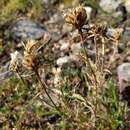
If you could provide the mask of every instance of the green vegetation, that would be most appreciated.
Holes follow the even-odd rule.
[[[34,17],[38,17],[41,13],[43,10],[43,5],[42,0],[30,0],[32,1],[28,0],[8,0],[10,1],[6,0],[4,0],[0,1],[1,8],[0,11],[1,12],[0,15],[0,19],[4,21],[13,20],[11,19],[16,19],[17,16],[21,14],[22,17],[24,13],[25,14],[27,15],[27,14],[31,16],[32,15],[34,15]]]

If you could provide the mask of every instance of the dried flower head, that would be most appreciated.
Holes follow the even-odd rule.
[[[106,35],[105,34],[107,30],[107,26],[106,23],[97,23],[99,24],[95,24],[95,25],[91,27],[91,32],[96,35],[98,34],[102,35]]]
[[[11,56],[10,67],[9,66],[10,70],[11,70],[15,72],[18,72],[22,65],[21,62],[22,58],[21,54],[17,51],[14,52],[9,55]]]
[[[24,57],[23,64],[28,70],[32,70],[37,66],[39,62],[38,63],[39,59],[38,61],[38,55],[33,54],[29,54],[25,52],[24,53]]]
[[[69,9],[68,10],[65,14],[64,12],[65,21],[70,24],[74,26],[75,28],[80,29],[81,29],[81,28],[85,23],[87,18],[87,14],[85,8],[81,5],[75,8]]]
[[[114,33],[114,39],[116,40],[120,40],[123,30],[124,29],[120,28],[115,30],[117,31]]]
[[[36,41],[32,40],[28,40],[25,46],[24,45],[25,49],[24,54],[23,64],[27,69],[31,70],[35,69],[33,68],[37,66],[39,62],[38,63],[39,59],[38,61],[39,57],[38,59],[39,55],[37,51],[38,47],[38,43]]]
[[[26,45],[23,44],[25,49],[26,53],[31,54],[35,52],[37,48],[37,44],[38,45],[36,41],[31,39],[27,41]]]

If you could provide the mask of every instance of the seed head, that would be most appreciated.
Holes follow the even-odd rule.
[[[107,26],[106,23],[99,23],[95,24],[95,25],[91,27],[91,32],[96,35],[98,34],[102,35],[106,35],[105,34],[107,30]]]
[[[38,64],[38,56],[34,54],[29,54],[25,52],[24,53],[24,57],[23,64],[25,67],[26,68],[29,70],[33,70],[35,66],[36,67]]]
[[[39,62],[38,63],[39,59],[38,61],[39,57],[39,55],[37,51],[37,49],[38,45],[37,47],[38,43],[37,42],[33,40],[29,40],[29,42],[28,40],[25,47],[24,45],[25,49],[24,54],[23,64],[27,69],[31,70],[35,69],[33,68],[37,66]]]
[[[17,51],[14,52],[9,55],[11,56],[10,67],[9,66],[10,70],[11,70],[15,72],[18,72],[22,65],[21,62],[22,58],[21,54]]]
[[[25,46],[23,43],[25,50],[25,52],[29,54],[31,54],[35,52],[37,47],[37,42],[31,39],[32,40],[28,40]]]
[[[72,25],[77,29],[81,29],[81,28],[85,23],[87,18],[87,14],[85,8],[81,5],[75,8],[69,9],[68,10],[65,14],[64,12],[64,15],[66,23],[68,23]]]

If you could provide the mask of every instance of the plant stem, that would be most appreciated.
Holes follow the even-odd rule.
[[[89,57],[87,52],[85,48],[83,46],[84,53],[85,51],[86,58],[85,59],[87,62],[89,66],[94,77],[94,79],[97,85],[98,82],[96,76],[96,75],[91,64],[89,60]]]
[[[83,40],[83,33],[82,33],[82,30],[80,29],[78,30],[79,34],[80,34],[81,40],[82,41],[82,46],[85,53],[86,54],[86,58],[94,77],[96,84],[99,83],[97,81],[95,73],[91,65],[90,61],[89,62],[88,53],[86,51],[85,47],[83,45],[84,40]],[[97,49],[97,46],[96,49]],[[95,40],[94,40],[95,41]],[[95,42],[96,43],[96,42]]]
[[[44,90],[46,94],[54,106],[57,111],[58,109],[59,113],[60,111],[59,109],[54,102],[49,94],[46,89],[47,87],[46,83],[43,81],[42,82],[38,72],[36,68],[34,68],[35,73],[39,82],[41,86]]]
[[[95,47],[96,57],[95,64],[98,65],[99,63],[99,53],[97,44],[96,37],[95,35],[94,40]],[[98,66],[97,65],[97,67],[98,67]]]
[[[83,45],[84,40],[83,36],[82,29],[78,29],[78,33],[80,34],[81,41]]]
[[[22,76],[20,75],[18,69],[16,72],[18,76],[24,85],[26,86],[26,83]]]
[[[103,41],[102,43],[102,53],[101,66],[101,72],[103,76],[104,74],[103,75],[104,66],[104,59],[105,49],[105,45]]]

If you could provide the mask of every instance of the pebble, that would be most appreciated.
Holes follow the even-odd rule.
[[[69,42],[66,42],[62,43],[62,44],[60,48],[61,51],[68,49],[70,44]]]
[[[91,18],[92,8],[88,6],[85,6],[85,8],[87,15],[87,20],[89,20]]]
[[[57,59],[57,62],[56,60],[57,65],[62,66],[62,65],[71,61],[71,57],[69,56],[63,56],[65,57],[61,57]]]

